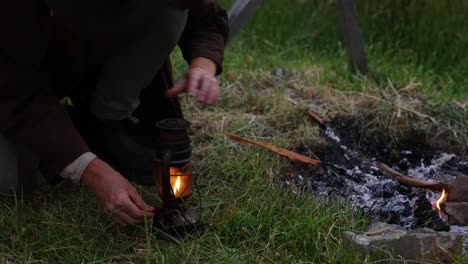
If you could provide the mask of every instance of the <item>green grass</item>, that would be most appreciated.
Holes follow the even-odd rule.
[[[0,220],[0,262],[11,260],[30,263],[41,261],[49,263],[100,263],[132,261],[138,263],[147,261],[161,263],[207,263],[298,262],[325,262],[346,259],[353,263],[361,263],[361,256],[344,249],[339,238],[343,230],[359,229],[364,223],[361,218],[340,202],[316,200],[312,194],[298,195],[281,188],[280,181],[282,160],[263,151],[241,151],[227,162],[225,158],[231,150],[227,145],[219,144],[197,158],[195,166],[200,182],[204,205],[204,221],[207,227],[206,233],[201,238],[178,243],[169,243],[156,240],[150,231],[143,226],[131,228],[119,228],[99,213],[92,194],[85,189],[68,187],[56,188],[36,197],[33,201],[27,201],[10,199],[1,203],[2,213]],[[155,201],[154,190],[145,187],[144,194],[148,200]]]
[[[462,0],[448,1],[423,0],[402,1],[385,0],[381,1],[364,0],[357,1],[360,21],[366,44],[370,68],[379,83],[387,83],[387,79],[398,84],[405,84],[413,79],[423,83],[423,90],[441,100],[453,98],[464,99],[468,98],[468,79],[465,75],[468,71],[468,18],[465,11],[468,7],[468,3]],[[346,79],[354,81],[338,85],[340,89],[361,89],[361,83],[351,76],[346,63],[348,59],[343,47],[335,4],[335,0],[320,1],[316,0],[294,0],[285,5],[283,0],[266,1],[241,35],[228,50],[226,65],[228,70],[241,67],[249,69],[261,68],[266,69],[297,67],[297,65],[322,65],[328,70],[333,70]],[[225,1],[227,6],[233,1]]]
[[[147,225],[120,228],[100,212],[92,193],[84,188],[69,186],[47,187],[29,199],[6,197],[0,198],[0,263],[11,261],[21,263],[305,263],[364,263],[372,261],[372,257],[355,252],[342,242],[341,233],[347,230],[364,230],[368,220],[339,199],[322,200],[310,192],[296,193],[290,188],[282,188],[282,180],[287,177],[293,178],[304,168],[265,150],[243,146],[226,139],[223,134],[227,131],[293,149],[311,148],[307,154],[313,156],[315,149],[324,144],[316,125],[307,118],[307,109],[314,103],[322,116],[330,118],[342,114],[367,117],[366,129],[387,132],[389,138],[397,140],[407,131],[418,131],[430,140],[443,138],[455,145],[467,146],[467,112],[459,109],[450,101],[467,99],[467,36],[466,1],[424,1],[366,0],[358,1],[361,23],[365,37],[373,79],[351,74],[342,44],[333,0],[290,1],[269,0],[227,50],[224,75],[221,79],[223,88],[223,99],[218,107],[205,107],[183,98],[186,117],[193,123],[194,157],[193,166],[199,181],[204,209],[205,234],[199,239],[173,243],[157,241]],[[155,187],[138,188],[149,203],[157,203]],[[183,73],[184,64],[177,52],[174,57],[178,77]],[[283,69],[283,76],[279,77],[270,74],[278,68]],[[438,122],[432,123],[417,113],[434,117]],[[402,119],[394,118],[401,110]],[[339,91],[354,91],[350,95]],[[380,100],[365,98],[363,94]],[[396,108],[387,102],[396,102]]]

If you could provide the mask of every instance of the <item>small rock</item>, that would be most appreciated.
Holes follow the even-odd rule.
[[[447,202],[464,202],[468,203],[468,178],[464,176],[461,175],[456,178],[451,184],[449,189],[448,192]]]
[[[277,77],[281,77],[279,78],[283,77],[283,69],[281,68],[276,68],[274,72],[274,75]]]
[[[450,225],[468,225],[468,203],[466,202],[448,202],[443,204],[443,208],[446,213],[448,216],[448,221]]]
[[[453,103],[454,103],[460,108],[463,110],[464,110],[468,109],[468,100],[463,100],[465,101],[453,101]]]
[[[228,142],[227,140],[228,147],[232,150],[238,152],[243,152],[243,150],[242,146],[238,143],[231,140],[229,140]]]
[[[289,98],[294,101],[298,101],[302,99],[301,98],[297,93],[295,90],[288,88],[286,88],[283,93],[286,98]]]
[[[462,240],[463,235],[459,233],[443,232],[437,232],[431,229],[424,228],[408,231],[401,228],[395,225],[391,225],[384,223],[376,223],[371,226],[368,232],[361,234],[357,234],[349,231],[344,233],[344,240],[352,246],[366,253],[372,253],[381,250],[390,254],[393,258],[398,259],[402,258],[407,261],[414,261],[424,263],[452,263],[454,259],[454,253],[463,246]]]

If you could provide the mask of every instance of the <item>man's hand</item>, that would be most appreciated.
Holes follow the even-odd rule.
[[[99,159],[95,159],[89,164],[82,177],[81,182],[92,189],[96,194],[99,202],[104,212],[112,217],[115,222],[123,226],[129,224],[144,223],[145,215],[149,218],[154,216],[154,208],[146,204],[142,199],[134,187],[130,182],[103,161]]]
[[[179,81],[176,85],[167,91],[166,95],[170,97],[174,97],[184,92],[186,92],[189,96],[196,97],[198,101],[211,105],[215,105],[218,101],[220,96],[220,88],[217,79],[215,78],[216,66],[211,60],[204,58],[196,58],[191,63],[189,71],[185,75],[183,79]]]

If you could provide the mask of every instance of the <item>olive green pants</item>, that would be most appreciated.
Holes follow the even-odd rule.
[[[169,6],[169,1],[151,0],[110,1],[78,0],[65,1],[60,0],[47,0],[49,6],[63,24],[85,38],[109,44],[110,55],[103,64],[96,88],[89,101],[90,111],[100,120],[120,120],[130,117],[140,104],[139,97],[142,90],[148,86],[176,46],[185,28],[188,14],[188,10],[183,10]]]

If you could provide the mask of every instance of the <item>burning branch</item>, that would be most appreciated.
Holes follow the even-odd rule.
[[[394,177],[401,183],[407,186],[428,189],[432,191],[441,192],[448,187],[447,184],[440,182],[432,182],[416,179],[402,174],[392,169],[386,165],[382,163],[378,163],[377,165],[379,169],[388,174]]]
[[[308,163],[314,165],[320,165],[322,161],[314,159],[313,159],[288,150],[271,145],[266,143],[245,139],[237,135],[236,135],[229,133],[225,133],[226,136],[230,138],[239,142],[246,143],[263,147],[275,152],[279,154],[287,157],[294,161],[299,162]]]

